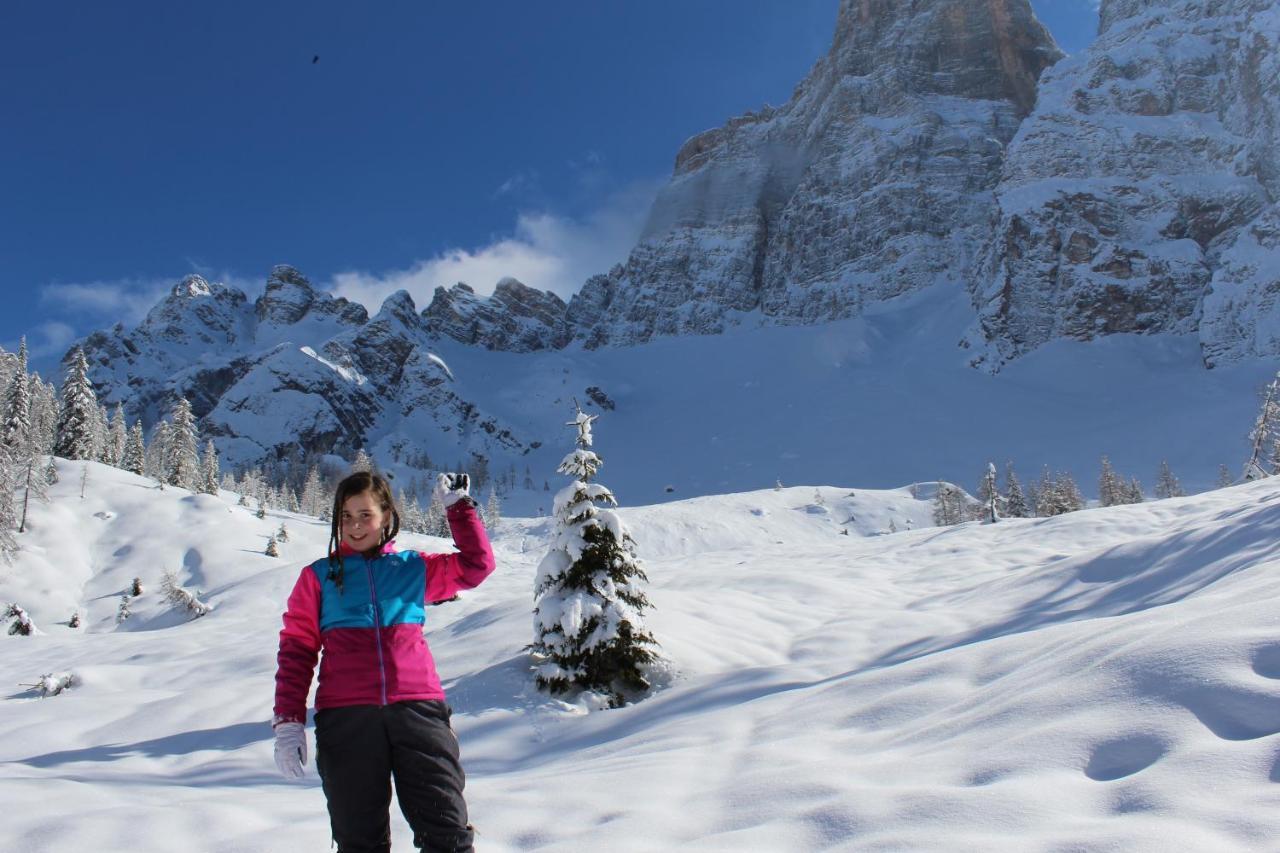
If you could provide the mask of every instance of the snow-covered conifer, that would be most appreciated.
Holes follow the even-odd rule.
[[[44,470],[44,479],[47,485],[51,485],[56,484],[59,480],[58,470],[55,462],[55,458],[51,454],[48,458],[48,463]]]
[[[321,480],[318,468],[313,465],[308,472],[303,487],[300,503],[302,513],[313,516],[318,516],[328,502]]]
[[[373,461],[362,447],[357,452],[355,459],[351,465],[351,473],[362,472],[369,472],[374,470]]]
[[[592,450],[591,422],[595,419],[579,410],[570,425],[577,429],[576,449],[564,458],[557,470],[573,479],[555,498],[556,527],[550,549],[539,565],[535,587],[533,656],[537,686],[555,693],[585,691],[615,707],[625,703],[629,694],[650,688],[649,668],[658,661],[656,641],[643,625],[642,614],[650,605],[640,585],[647,579],[637,558],[635,542],[615,511],[616,501],[609,489],[591,481],[603,461]]]
[[[134,577],[131,583],[129,594],[135,597],[140,596],[144,593],[144,588],[141,579],[138,577]]]
[[[488,495],[484,512],[484,520],[486,525],[491,531],[495,529],[501,520],[501,502],[495,490],[491,489]]]
[[[1258,415],[1249,436],[1251,454],[1245,465],[1245,480],[1253,480],[1268,476],[1273,472],[1267,469],[1266,453],[1275,443],[1280,430],[1280,372],[1276,377],[1264,387],[1260,395],[1262,400]]]
[[[146,450],[142,427],[140,422],[135,422],[129,430],[119,465],[124,470],[141,476],[145,474]]]
[[[102,461],[108,464],[118,467],[123,467],[122,463],[128,436],[128,432],[122,404],[117,403],[112,415],[108,428],[108,436],[105,450]]]
[[[275,535],[276,539],[280,542],[289,542],[289,534],[286,525],[282,522],[279,529]]]
[[[37,374],[32,374],[29,384],[30,412],[30,426],[32,443],[41,455],[50,455],[54,447],[60,406],[56,387],[42,381]]]
[[[20,479],[19,486],[22,490],[22,506],[17,532],[24,532],[30,502],[33,497],[42,502],[49,501],[47,470],[43,459],[34,452],[34,448],[29,447],[18,471]],[[52,464],[52,456],[49,463]]]
[[[95,458],[96,429],[99,418],[96,396],[88,377],[88,364],[82,349],[77,346],[70,355],[68,368],[62,391],[62,402],[57,425],[54,455],[75,460],[87,460]]]
[[[978,498],[981,502],[981,511],[982,519],[988,523],[994,523],[1000,519],[1001,505],[1004,501],[998,490],[996,465],[989,462],[986,473],[980,485]]]
[[[1066,472],[1060,472],[1054,481],[1055,509],[1054,515],[1077,511],[1084,508],[1085,502],[1072,476]]]
[[[1030,506],[1014,470],[1012,461],[1006,463],[1005,480],[1005,511],[1008,517],[1015,518],[1026,518],[1031,516]]]
[[[200,490],[201,480],[195,419],[189,401],[184,397],[179,397],[172,412],[172,420],[168,438],[165,483],[195,492]]]
[[[1217,483],[1217,488],[1223,488],[1231,486],[1234,481],[1229,469],[1226,464],[1220,464],[1219,469]]]
[[[127,620],[132,614],[130,604],[130,596],[126,594],[121,596],[116,617],[116,623],[119,624]]]
[[[167,481],[170,435],[171,430],[168,421],[159,421],[153,431],[151,441],[146,448],[145,457],[145,475],[163,483]]]
[[[68,623],[68,627],[75,629],[81,627],[81,615],[78,610],[74,611]]]
[[[1042,473],[1034,488],[1034,508],[1036,517],[1048,517],[1056,514],[1055,493],[1054,481],[1048,466],[1044,466]]]
[[[31,406],[29,385],[30,381],[27,371],[27,350],[25,336],[21,340],[17,360],[5,400],[4,418],[0,428],[0,444],[7,446],[20,460],[30,453],[31,437]]]
[[[1157,499],[1161,499],[1184,496],[1185,494],[1177,478],[1172,472],[1167,460],[1161,462],[1156,483],[1154,489]]]
[[[276,535],[269,536],[269,539],[264,554],[270,557],[279,557],[278,542]]]
[[[198,599],[198,595],[178,584],[176,574],[171,571],[166,571],[162,577],[161,592],[167,602],[176,609],[182,609],[193,615],[193,619],[210,613],[210,608]]]
[[[264,519],[266,516],[266,508],[265,503],[261,500],[259,500],[257,509],[255,513],[255,517],[259,519]]]
[[[214,495],[218,494],[220,476],[218,455],[213,440],[209,439],[206,444],[204,452],[200,460],[199,485],[199,491],[206,494]]]
[[[14,620],[7,631],[10,636],[30,636],[39,633],[26,611],[16,603],[10,603],[5,612],[5,618]]]
[[[960,490],[950,483],[938,481],[932,507],[933,521],[936,526],[949,526],[959,524],[965,521],[967,513],[966,503]]]
[[[1134,477],[1129,480],[1126,503],[1135,504],[1145,502],[1145,496],[1143,488],[1138,478]]]
[[[1099,479],[1099,501],[1101,506],[1107,507],[1125,503],[1124,496],[1123,481],[1113,468],[1108,457],[1104,455],[1101,459],[1101,471]]]
[[[447,537],[451,535],[448,527],[446,514],[442,502],[433,494],[423,518],[423,534],[434,536]]]

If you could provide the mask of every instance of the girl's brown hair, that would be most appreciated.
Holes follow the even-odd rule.
[[[340,592],[343,586],[344,568],[340,549],[341,537],[341,521],[343,508],[348,498],[368,492],[378,503],[382,511],[390,516],[390,524],[382,529],[378,544],[365,552],[365,556],[371,556],[399,533],[400,519],[388,482],[379,475],[366,471],[360,471],[347,476],[338,484],[335,494],[331,522],[331,536],[329,546],[329,579],[334,580]]]

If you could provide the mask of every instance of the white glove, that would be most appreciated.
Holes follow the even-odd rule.
[[[464,473],[459,474],[441,473],[438,477],[434,491],[434,495],[446,509],[460,500],[469,497],[469,476]]]
[[[303,724],[298,722],[282,722],[275,725],[275,763],[283,776],[292,779],[301,779],[304,775],[304,766],[307,761],[307,743]]]

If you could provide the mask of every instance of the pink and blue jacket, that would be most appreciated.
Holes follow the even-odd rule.
[[[474,588],[494,570],[495,562],[485,529],[471,501],[462,499],[447,509],[448,522],[459,553],[425,554],[415,551],[397,551],[391,541],[372,560],[340,544],[344,568],[341,589],[332,576],[329,558],[323,558],[303,569],[288,600],[279,645],[275,700],[275,722],[305,722],[306,702],[317,659],[321,661],[315,709],[356,705],[383,705],[406,700],[443,700],[445,695],[423,634],[425,604],[448,600],[461,590]]]

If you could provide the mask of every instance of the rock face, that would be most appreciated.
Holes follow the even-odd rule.
[[[460,459],[471,453],[523,454],[531,443],[471,402],[432,350],[438,339],[404,290],[390,296],[372,319],[363,307],[317,290],[293,267],[274,267],[263,293],[251,306],[244,292],[189,275],[131,332],[121,326],[91,335],[83,344],[99,399],[105,404],[124,403],[128,417],[149,426],[169,415],[178,394],[190,400],[203,434],[214,438],[228,465],[248,464],[291,455],[332,452],[348,456],[390,434],[403,433],[407,438],[397,441],[397,451],[416,455],[449,447]]]
[[[785,106],[747,115],[691,139],[677,155],[674,177],[655,203],[642,239],[621,271],[590,280],[568,308],[574,335],[589,346],[638,343],[656,335],[720,332],[742,312],[756,311],[782,322],[815,322],[856,314],[864,306],[947,279],[964,282],[969,259],[986,235],[1004,147],[1034,103],[1036,77],[1061,55],[1024,0],[941,0],[923,5],[890,0],[846,0],[841,4],[834,43]]]
[[[468,284],[460,283],[449,289],[437,288],[431,302],[423,313],[431,331],[466,344],[482,346],[487,349],[526,352],[564,347],[570,340],[566,318],[566,303],[554,293],[533,289],[510,277],[501,280],[490,298],[479,298]]]
[[[975,362],[992,369],[1054,338],[1084,338],[1120,332],[1200,332],[1207,365],[1226,358],[1277,351],[1273,303],[1277,292],[1274,213],[1265,215],[1277,199],[1277,107],[1280,103],[1276,53],[1280,25],[1274,0],[1103,0],[1101,33],[1094,45],[1048,70],[1041,79],[1037,106],[1010,144],[997,194],[999,218],[971,285],[978,314]]]

